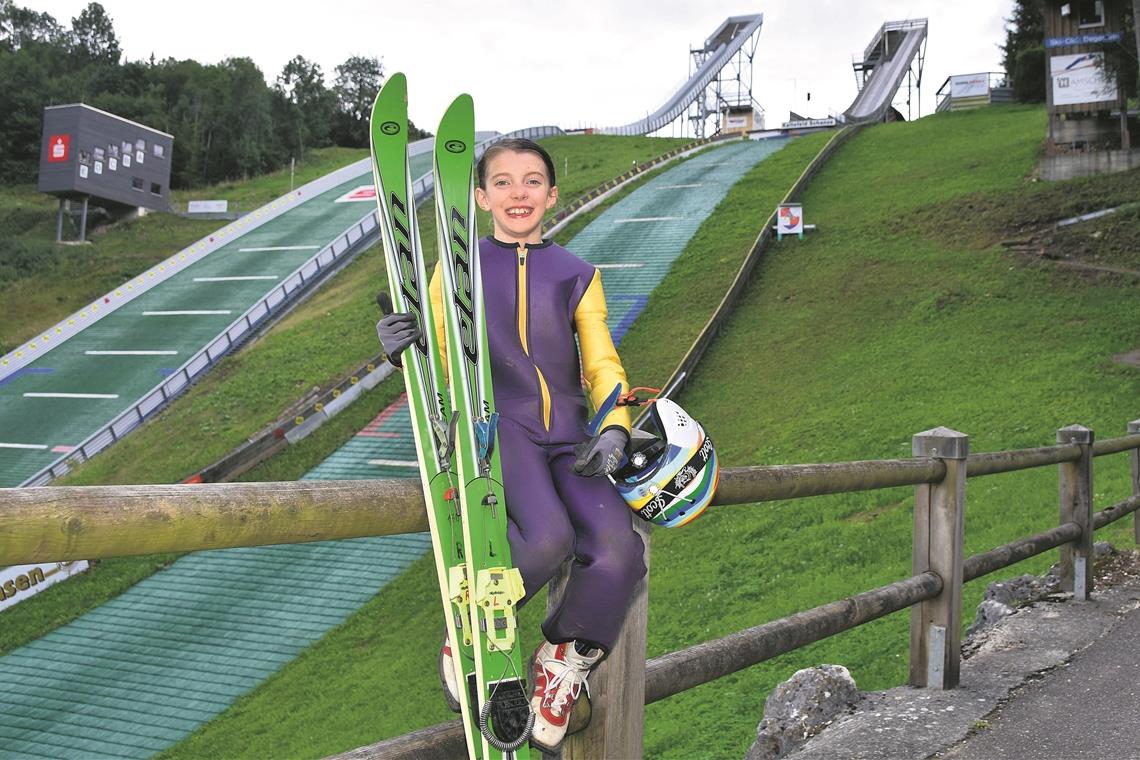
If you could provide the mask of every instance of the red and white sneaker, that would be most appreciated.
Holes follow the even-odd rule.
[[[451,647],[446,635],[438,657],[438,665],[439,675],[444,691],[445,700],[452,711],[457,713],[461,712],[458,695],[457,681]]]
[[[534,684],[531,706],[536,718],[530,742],[542,750],[553,752],[559,748],[566,735],[571,713],[583,689],[588,693],[587,677],[592,668],[602,659],[603,651],[595,649],[592,654],[584,655],[576,652],[573,641],[554,645],[545,641],[536,651],[532,660],[531,668]]]

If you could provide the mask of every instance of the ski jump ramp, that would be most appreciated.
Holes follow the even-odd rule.
[[[687,108],[703,94],[706,88],[736,53],[755,35],[759,34],[763,21],[763,13],[750,15],[730,17],[706,40],[705,47],[715,51],[666,102],[651,114],[640,120],[622,126],[597,129],[597,133],[620,135],[640,135],[651,134],[663,128],[682,116]]]
[[[881,121],[903,80],[926,40],[928,23],[926,18],[904,21],[886,22],[877,32],[864,52],[863,66],[872,69],[858,95],[843,115],[844,121],[851,124]]]

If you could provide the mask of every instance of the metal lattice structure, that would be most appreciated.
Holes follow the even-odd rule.
[[[704,43],[703,47],[690,49],[690,79],[723,46],[737,42],[735,52],[727,58],[717,73],[691,105],[688,112],[687,118],[695,136],[699,138],[705,137],[710,118],[719,119],[721,114],[730,109],[753,109],[763,113],[763,109],[753,95],[753,62],[759,41],[759,24],[750,30],[750,25],[755,16],[741,16],[727,19]],[[759,18],[762,24],[762,13]]]

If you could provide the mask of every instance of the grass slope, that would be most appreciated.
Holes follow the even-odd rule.
[[[870,128],[839,152],[804,197],[807,216],[820,227],[804,241],[789,240],[773,248],[682,401],[715,435],[727,465],[906,456],[911,434],[942,423],[971,434],[975,452],[1050,443],[1054,429],[1078,420],[1109,436],[1136,417],[1140,373],[1110,358],[1136,346],[1136,285],[1127,278],[1078,275],[1008,253],[995,244],[1015,230],[1017,220],[999,209],[1029,206],[1046,222],[1070,214],[1073,196],[1083,211],[1113,204],[1128,193],[1135,173],[1047,187],[1030,179],[1045,123],[1041,109],[1009,107]],[[899,579],[909,574],[911,489],[893,489],[752,506],[721,507],[685,530],[654,532],[649,629],[650,657]],[[165,756],[321,756],[447,719],[433,674],[437,634],[434,585],[425,559],[294,663]],[[822,662],[845,663],[866,690],[887,687],[904,681],[908,616],[900,613],[649,707],[646,722],[647,758],[739,757],[751,743],[767,692],[796,669]],[[704,277],[729,277],[756,227],[799,171],[775,178],[771,160],[746,177],[703,228],[622,345],[634,382],[660,377],[673,366],[655,354],[679,345],[699,329],[710,295],[696,290]],[[972,553],[1051,526],[1056,522],[1056,471],[1047,469],[974,480],[968,486],[967,551]],[[1096,499],[1101,508],[1129,492],[1127,465],[1120,456],[1097,460]],[[967,232],[955,216],[966,200],[990,211]],[[542,611],[538,601],[523,611],[524,631],[534,631]],[[1007,572],[1042,571],[1054,558],[1047,554]],[[978,603],[985,580],[967,587],[966,611]],[[1117,524],[1097,537],[1125,541],[1128,528]],[[791,162],[797,142],[773,158]]]

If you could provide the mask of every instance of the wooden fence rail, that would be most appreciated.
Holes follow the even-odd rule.
[[[1140,510],[1140,420],[1136,420],[1123,437],[1096,442],[1088,429],[1074,425],[1057,431],[1058,445],[969,455],[967,436],[941,427],[913,436],[914,458],[725,469],[714,505],[732,505],[901,486],[915,487],[915,525],[912,577],[644,662],[644,656],[611,656],[605,665],[617,683],[644,682],[644,705],[897,611],[912,609],[911,683],[936,688],[957,686],[962,584],[1054,548],[1061,548],[1062,581],[1080,600],[1091,591],[1091,532]],[[425,531],[423,495],[413,479],[183,485],[65,487],[0,489],[0,565],[313,541]],[[1050,465],[1059,466],[1059,526],[970,557],[963,557],[965,479]],[[341,757],[430,758],[463,754],[462,727],[457,720],[349,752]],[[1127,452],[1131,462],[1132,495],[1095,514],[1092,510],[1092,458]],[[614,756],[640,756],[640,732],[631,732],[633,747],[606,745]],[[581,748],[579,736],[568,740],[563,758],[585,757]],[[641,714],[625,714],[624,721],[641,721]],[[606,722],[583,733],[605,730]]]

